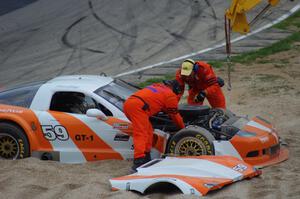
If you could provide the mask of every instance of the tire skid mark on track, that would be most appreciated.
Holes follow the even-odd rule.
[[[212,11],[212,16],[214,20],[217,20],[217,16],[214,8],[210,2],[210,0],[205,0],[205,1],[208,6]]]
[[[93,4],[92,4],[91,0],[89,0],[88,4],[92,14],[95,18],[97,20],[104,25],[104,26],[113,31],[121,34],[127,36],[127,37],[136,38],[136,35],[132,35],[125,32],[119,30],[113,26],[107,23],[100,17],[97,14],[94,10],[93,8]]]
[[[13,48],[15,49],[10,53],[0,61],[1,66],[2,64],[3,66],[5,62],[10,58],[23,46],[24,46],[29,39],[35,35],[32,33],[36,32],[36,30],[32,31],[29,30],[29,31],[24,32],[27,34],[22,38],[24,39],[18,40],[17,39],[15,43],[20,43],[15,45],[17,46]],[[9,46],[11,44],[10,42]]]
[[[212,16],[210,16],[214,19],[215,23],[214,22],[213,27],[209,28],[208,32],[208,36],[209,40],[216,40],[217,36],[217,29],[218,31],[217,22],[217,16],[213,6],[211,5],[210,0],[205,0],[206,3],[211,10],[212,12]]]
[[[70,31],[73,27],[74,27],[84,19],[87,17],[85,16],[84,16],[80,18],[74,22],[69,26],[66,28],[65,32],[62,37],[61,40],[63,44],[70,48],[77,48],[77,46],[68,41],[68,38],[67,38]]]
[[[83,20],[87,18],[87,16],[84,16],[80,18],[74,22],[69,26],[66,28],[65,32],[62,37],[61,40],[64,45],[70,48],[83,50],[88,51],[93,53],[97,53],[101,54],[105,53],[104,51],[90,48],[83,47],[85,48],[79,47],[77,46],[79,45],[72,44],[68,39],[68,35],[72,29],[73,28]]]
[[[86,65],[85,67],[81,67],[76,70],[71,71],[73,72],[71,73],[76,74],[86,73],[85,69],[86,71],[86,69],[94,66],[95,65],[100,65],[97,63],[101,63],[102,61],[100,60],[103,60],[108,57],[100,57],[99,59],[94,62],[90,63],[91,64],[86,64]],[[106,74],[105,72],[101,71],[98,73],[96,74],[100,74],[100,77],[102,73]],[[112,55],[111,53],[110,55]]]
[[[76,51],[76,49],[73,49],[68,59],[67,58],[67,62],[65,64],[60,70],[57,74],[56,76],[59,76],[63,74],[63,73],[66,69],[73,58]]]
[[[193,50],[193,48],[187,41],[197,42],[197,40],[189,39],[187,36],[192,29],[186,29],[189,28],[194,27],[194,24],[196,23],[192,22],[193,17],[194,18],[198,18],[202,13],[203,12],[200,12],[198,1],[192,1],[196,6],[191,5],[193,4],[187,4],[185,5],[190,6],[191,10],[191,16],[188,22],[185,27],[184,27],[182,32],[178,33],[171,32],[170,30],[166,29],[164,30],[175,39],[174,40],[173,42],[176,42],[175,41],[184,43],[184,45],[191,50]],[[182,1],[180,2],[183,4],[184,4]],[[191,23],[193,24],[190,24]]]
[[[181,42],[188,48],[190,49],[188,50],[193,50],[193,47],[186,41],[199,42],[196,40],[187,38],[187,37],[181,34],[176,33],[169,31],[171,30],[166,29],[165,30],[168,34],[174,38],[174,41],[179,42],[177,43]]]
[[[133,45],[128,44],[127,48],[125,42],[126,42],[126,38],[124,38],[124,35],[120,35],[120,39],[117,35],[116,38],[116,40],[118,44],[116,46],[112,51],[113,53],[112,52],[110,58],[111,60],[113,56],[117,54],[119,54],[122,59],[122,61],[120,63],[119,68],[123,63],[127,63],[130,67],[131,66],[135,65],[130,54],[130,52],[132,52],[134,44],[135,46],[135,40],[129,42]],[[131,46],[133,47],[130,47]]]
[[[180,38],[185,38],[194,27],[203,11],[202,12],[202,7],[198,4],[200,3],[197,3],[193,4],[189,4],[191,9],[190,17],[189,18],[185,25],[182,29],[184,30],[176,34],[178,36],[174,38],[174,35],[170,35],[173,37],[173,40],[168,43],[163,47],[159,50],[147,57],[140,61],[140,63],[144,62],[160,54],[167,49],[174,45],[175,42],[178,41],[178,37],[180,34]],[[173,0],[172,2],[171,0],[172,4],[171,6],[173,6]],[[192,48],[190,45],[188,46]],[[183,41],[185,40],[183,39],[182,39]],[[180,40],[181,42],[181,39]]]
[[[166,49],[173,45],[174,42],[176,42],[176,38],[172,38],[174,39],[168,43],[160,49],[157,51],[148,56],[141,60],[138,64],[148,60],[158,55]],[[177,5],[174,6],[174,1],[170,0],[169,0],[166,5],[164,9],[158,14],[166,13],[170,10],[173,10],[171,9]],[[167,29],[163,28],[163,25],[159,24],[158,24],[165,32],[166,30]]]
[[[123,37],[127,35],[121,35],[123,36],[119,39],[117,39],[119,43],[119,44],[114,52],[118,50],[116,49],[122,48],[124,53],[126,54],[122,53],[120,54],[123,59],[124,60],[121,63],[121,64],[125,63],[123,62],[124,61],[130,65],[130,66],[137,65],[137,63],[133,63],[132,61],[132,57],[130,56],[128,52],[132,52],[133,50],[133,48],[136,42],[131,40],[129,44],[126,46],[128,46],[127,50],[124,46],[125,46],[123,41],[125,38]],[[149,21],[156,18],[162,14],[168,12],[173,2],[172,0],[169,0],[166,5],[167,6],[164,6],[163,10],[156,14],[150,9],[146,9],[151,12],[154,16],[149,19]],[[125,16],[129,16],[127,21],[132,21],[132,20],[134,17],[130,8],[133,6],[128,5],[127,10],[127,15]],[[132,34],[137,35],[137,27],[138,29],[137,21],[132,27],[130,30],[133,30],[134,33]],[[144,39],[145,41],[149,41],[156,44],[160,44],[162,42],[160,41],[156,41],[152,39]],[[154,7],[147,1],[145,1],[145,7]]]
[[[168,0],[164,7],[161,10],[161,11],[156,14],[153,11],[155,7],[151,4],[154,2],[150,1],[145,1],[146,6],[145,4],[145,6],[149,9],[146,11],[148,11],[153,14],[153,17],[152,17],[148,20],[151,21],[155,19],[157,19],[157,17],[159,17],[166,13],[167,13],[172,9],[170,9],[174,0]]]
[[[156,13],[152,11],[156,9],[155,8],[152,3],[154,2],[150,1],[144,1],[144,6],[147,11],[147,12],[152,13],[153,16],[148,19],[147,20],[147,21],[151,21],[156,19],[162,15],[168,12],[169,12],[171,6],[170,6],[174,0],[168,0],[164,7],[156,14]],[[154,38],[143,38],[144,41],[148,41],[155,44],[161,44],[161,41]],[[141,27],[142,25],[147,26],[149,25],[144,22],[139,22]]]
[[[91,0],[89,0],[88,4],[91,12],[95,19],[110,30],[111,30],[121,36],[119,39],[117,35],[116,37],[116,41],[118,41],[118,44],[116,48],[112,52],[112,57],[114,53],[115,54],[119,54],[122,59],[120,66],[126,63],[130,66],[131,66],[135,65],[134,60],[133,62],[132,57],[130,54],[133,50],[136,43],[137,33],[137,29],[138,27],[136,22],[134,25],[131,25],[131,28],[127,31],[131,33],[127,33],[119,30],[115,27],[110,24],[109,24],[103,19],[94,11],[94,7]],[[132,21],[133,21],[135,17],[131,8],[132,7],[129,3],[129,5],[127,5],[126,20],[128,24]],[[128,42],[129,40],[129,44],[125,44]]]
[[[131,55],[130,55],[134,49],[135,44],[136,46],[136,41],[138,30],[138,26],[136,21],[133,25],[131,25],[130,31],[133,35],[137,35],[133,38],[129,38],[129,45],[128,43],[127,47],[123,48],[122,53],[121,51],[121,56],[123,60],[120,65],[123,65],[124,61],[125,62],[130,66],[132,66],[136,64],[134,63]],[[134,21],[135,17],[131,8],[134,7],[129,4],[130,5],[127,5],[126,17],[126,21],[130,22],[129,23]],[[123,37],[122,40],[124,39],[124,35],[121,37]],[[121,45],[122,48],[125,45]]]
[[[220,48],[225,46],[224,38],[220,38],[222,39],[217,40],[213,46],[208,48],[203,49],[198,51],[183,55],[166,61],[162,61],[158,63],[142,67],[138,69],[132,70],[128,72],[120,73],[119,74],[114,76],[115,77],[120,77],[136,73],[141,76],[144,72],[144,71],[157,67],[167,64],[170,64],[185,59],[189,57],[195,56],[206,53],[210,51],[214,50],[219,54],[223,54],[223,50]],[[300,7],[300,5],[299,4],[294,7],[288,10],[285,11],[287,12],[281,11],[285,9],[282,9],[279,11],[285,14],[277,16],[277,18],[273,20],[269,23],[253,30],[247,36],[243,35],[244,36],[235,37],[232,41],[233,44],[251,36],[252,37],[258,33],[263,31],[278,23],[282,21],[297,11]],[[278,39],[273,39],[269,37],[268,40],[271,40],[278,41]],[[239,54],[235,54],[233,55],[237,55]],[[216,27],[219,28],[221,27]]]

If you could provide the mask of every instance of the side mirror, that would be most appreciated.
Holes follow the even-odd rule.
[[[98,109],[94,109],[95,108],[91,109],[88,109],[86,113],[87,116],[90,117],[94,117],[104,121],[108,119],[106,115],[101,111]]]

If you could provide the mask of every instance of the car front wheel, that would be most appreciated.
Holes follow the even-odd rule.
[[[29,151],[29,146],[27,138],[22,130],[18,127],[12,124],[8,123],[0,123],[0,159],[20,159],[28,157],[30,152]]]
[[[212,134],[205,129],[200,127],[194,126],[190,126],[186,128],[181,130],[171,137],[167,149],[166,153],[172,156],[189,156],[210,155],[214,155],[214,147],[213,142],[215,139]]]

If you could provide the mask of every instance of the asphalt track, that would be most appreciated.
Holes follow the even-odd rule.
[[[98,1],[93,0],[39,0],[0,16],[0,87],[6,87],[27,82],[42,80],[65,74],[99,74],[103,72],[109,75],[115,75],[178,57],[210,47],[224,41],[223,17],[225,8],[229,6],[229,1],[219,0],[105,0]],[[267,13],[252,29],[256,29],[274,20],[287,12],[299,2],[296,1],[282,0],[280,4]],[[249,18],[258,12],[253,11]]]

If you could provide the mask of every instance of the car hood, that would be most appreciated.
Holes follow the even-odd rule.
[[[194,156],[190,157],[167,157],[164,159],[156,159],[138,168],[136,173],[126,176],[111,179],[110,182],[112,186],[112,190],[132,190],[144,193],[146,190],[154,185],[161,183],[169,183],[175,185],[183,194],[202,195],[206,195],[209,191],[221,188],[226,185],[247,178],[251,178],[260,175],[261,171],[239,159],[231,156]]]

